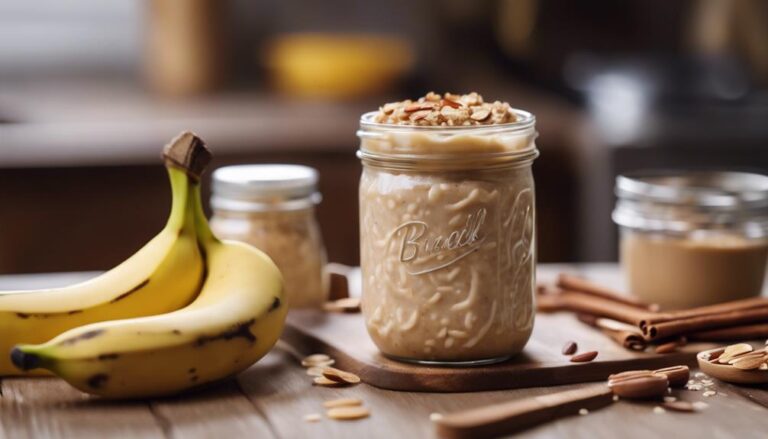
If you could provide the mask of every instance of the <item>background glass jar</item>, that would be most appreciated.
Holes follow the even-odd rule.
[[[309,167],[294,165],[242,165],[219,168],[213,174],[213,192],[211,202],[213,213],[211,226],[218,237],[237,240],[251,244],[268,254],[280,269],[284,277],[285,291],[290,308],[321,307],[328,297],[328,279],[324,269],[327,258],[314,210],[321,198],[316,188],[318,179],[317,171]]]
[[[612,217],[620,227],[620,258],[630,291],[643,300],[656,303],[667,309],[680,309],[751,297],[761,294],[768,256],[768,176],[736,172],[677,172],[638,173],[619,176],[616,181],[617,204]]]
[[[516,110],[517,123],[499,125],[452,127],[421,127],[378,124],[372,121],[374,112],[362,115],[360,132],[361,146],[358,154],[364,166],[360,183],[361,263],[363,286],[362,308],[369,334],[382,353],[398,360],[432,364],[485,364],[506,359],[522,350],[532,331],[534,315],[535,257],[535,219],[534,186],[530,165],[539,154],[535,146],[535,118],[529,113]]]

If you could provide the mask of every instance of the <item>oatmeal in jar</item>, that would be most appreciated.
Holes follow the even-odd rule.
[[[314,209],[320,198],[317,188],[318,173],[310,167],[294,165],[240,165],[220,168],[213,173],[213,194],[211,203],[214,213],[210,223],[217,236],[249,243],[267,253],[280,269],[284,279],[285,294],[290,308],[320,308],[328,299],[329,279],[325,271],[326,255],[318,223],[315,217]]]
[[[361,228],[361,264],[363,280],[363,310],[368,332],[383,354],[396,359],[426,363],[480,364],[501,361],[521,351],[531,334],[534,316],[535,236],[534,185],[530,166],[536,157],[534,116],[501,102],[485,103],[479,94],[441,96],[431,93],[418,100],[385,104],[379,111],[363,115],[359,135],[362,141],[358,154],[365,166],[359,187]]]

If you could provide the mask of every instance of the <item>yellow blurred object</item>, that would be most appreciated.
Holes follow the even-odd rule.
[[[271,70],[274,86],[280,91],[293,96],[319,98],[348,98],[366,96],[385,91],[411,69],[414,58],[412,46],[406,41],[395,37],[369,35],[329,34],[292,34],[275,38],[267,47],[266,56],[267,67]]]

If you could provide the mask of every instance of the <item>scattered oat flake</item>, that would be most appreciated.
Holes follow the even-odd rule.
[[[696,372],[694,375],[694,377],[699,378],[708,377],[705,373],[701,372]]]
[[[701,411],[699,410],[704,410],[708,408],[709,406],[710,405],[705,402],[701,401],[697,401],[692,404],[695,409]]]
[[[613,398],[614,403],[615,402],[620,400],[620,397],[617,395],[613,395],[612,400]]]
[[[677,401],[677,398],[673,396],[666,396],[663,398],[664,402],[673,402]]]
[[[322,419],[321,415],[320,415],[316,413],[311,413],[313,414],[308,414],[304,416],[304,421],[307,422],[311,423],[318,422]]]
[[[662,414],[666,413],[666,411],[663,407],[659,406],[655,406],[653,410],[654,413],[657,414]]]
[[[439,413],[434,412],[436,413],[431,413],[429,417],[430,421],[437,421],[443,418],[443,414]]]
[[[589,410],[585,408],[581,408],[580,410],[579,408],[578,414],[583,416],[589,414]]]
[[[705,397],[709,397],[713,396],[717,394],[717,392],[712,390],[708,390],[702,393],[704,394],[701,394]]]

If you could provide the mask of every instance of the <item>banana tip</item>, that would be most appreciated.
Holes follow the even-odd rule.
[[[17,367],[22,370],[27,370],[34,369],[40,367],[41,360],[39,356],[35,354],[27,353],[23,352],[20,348],[14,347],[11,352],[11,360],[13,364]]]

